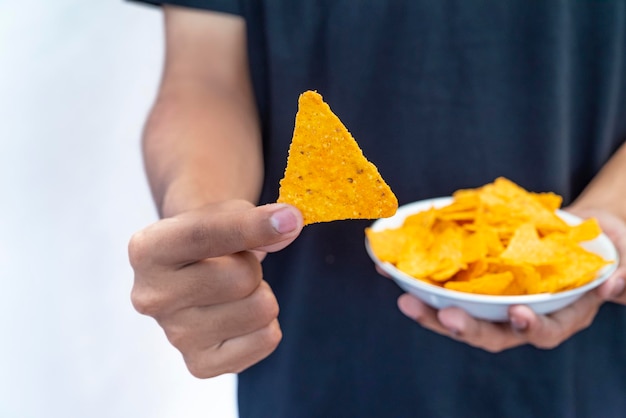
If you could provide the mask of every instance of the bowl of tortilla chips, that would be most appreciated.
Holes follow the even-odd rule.
[[[460,307],[476,318],[494,321],[507,321],[509,306],[521,304],[526,305],[539,314],[549,314],[574,302],[586,292],[598,286],[608,278],[618,265],[618,254],[613,244],[601,230],[595,219],[581,219],[560,209],[561,197],[553,193],[533,193],[504,178],[498,178],[494,182],[475,189],[458,190],[453,196],[424,200],[401,206],[393,217],[378,219],[366,231],[366,248],[373,261],[403,289],[435,308]]]

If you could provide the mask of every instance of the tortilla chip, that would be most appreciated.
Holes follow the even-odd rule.
[[[397,263],[399,259],[400,250],[404,247],[405,243],[410,239],[403,229],[387,229],[379,231],[374,231],[370,228],[366,228],[366,235],[372,250],[382,262]]]
[[[585,220],[579,224],[574,226],[569,230],[567,234],[569,238],[576,242],[581,242],[590,240],[594,239],[600,235],[602,231],[596,219],[594,218],[585,219]]]
[[[493,295],[501,295],[508,294],[507,290],[514,281],[514,275],[510,272],[502,272],[504,273],[489,274],[468,280],[469,281],[449,281],[444,284],[444,287],[453,290],[470,293]]]
[[[554,211],[560,208],[562,203],[562,197],[552,192],[545,192],[539,193],[529,192],[534,198],[546,208],[551,211]]]
[[[565,258],[558,246],[550,245],[550,241],[541,240],[538,235],[534,225],[530,223],[525,223],[517,229],[505,251],[499,255],[502,259],[518,263],[525,263],[533,265],[542,265],[562,263]]]
[[[570,226],[556,214],[563,198],[551,192],[541,193],[529,192],[507,179],[500,177],[491,183],[475,189],[463,189],[455,191],[451,204],[410,215],[398,229],[377,231],[375,237],[368,234],[372,250],[407,274],[428,283],[459,291],[496,295],[520,295],[562,291],[580,286],[595,278],[599,270],[610,262],[584,248],[579,243],[597,238],[602,232],[596,219],[587,219],[574,226]]]
[[[305,225],[313,223],[347,219],[372,219],[392,216],[396,212],[398,205],[397,198],[382,178],[375,166],[365,158],[357,143],[338,117],[334,114],[318,93],[312,91],[308,91],[300,95],[294,131],[284,176],[281,181],[278,202],[287,203],[296,207],[302,212]]]

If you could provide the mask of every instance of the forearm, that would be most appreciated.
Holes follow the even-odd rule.
[[[180,80],[165,82],[146,125],[143,140],[143,150],[146,170],[155,202],[162,216],[169,216],[213,202],[228,199],[244,199],[255,203],[259,196],[263,173],[262,151],[258,121],[252,95],[247,89],[227,90],[199,83]]]
[[[601,208],[606,210],[621,218],[622,220],[626,220],[626,142],[616,152],[603,168],[590,183],[571,206],[578,210],[582,210],[592,208]]]

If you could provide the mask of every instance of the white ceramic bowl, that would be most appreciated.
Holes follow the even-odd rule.
[[[527,305],[535,312],[539,314],[547,314],[560,309],[574,302],[586,292],[598,286],[609,278],[618,265],[618,254],[613,244],[604,233],[593,240],[582,243],[586,249],[614,262],[604,267],[593,281],[577,288],[561,292],[514,296],[498,296],[474,294],[456,291],[432,285],[404,273],[388,262],[381,262],[372,251],[366,238],[366,250],[375,263],[393,279],[403,290],[414,295],[432,307],[439,309],[453,306],[461,308],[476,318],[494,321],[506,321],[508,317],[508,308],[513,305]],[[414,202],[400,207],[394,216],[377,220],[370,226],[374,231],[400,227],[407,216],[434,207],[440,207],[449,204],[452,200],[451,196]],[[560,210],[556,213],[568,223],[573,225],[582,222],[580,218]]]

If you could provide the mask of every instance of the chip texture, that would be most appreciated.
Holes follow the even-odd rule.
[[[305,91],[299,98],[294,131],[284,176],[280,183],[278,202],[291,204],[302,212],[305,225],[313,223],[347,219],[373,219],[392,216],[396,212],[398,205],[397,199],[374,165],[366,159],[354,138],[317,92]]]
[[[501,177],[479,188],[460,190],[454,193],[452,202],[444,207],[434,208],[408,216],[399,228],[374,231],[368,227],[366,234],[372,250],[381,261],[391,263],[405,273],[428,283],[456,291],[494,295],[516,295],[559,292],[580,286],[594,279],[598,271],[609,262],[584,249],[581,243],[595,238],[603,233],[596,219],[591,218],[571,226],[558,216],[557,211],[561,204],[561,197],[553,193],[537,193],[529,192],[507,179]]]

